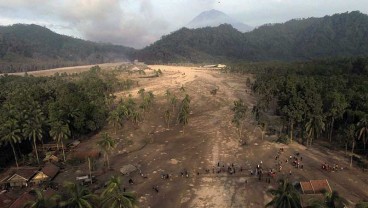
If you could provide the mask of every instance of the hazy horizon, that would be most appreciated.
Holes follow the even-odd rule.
[[[328,0],[324,1],[310,0],[242,0],[225,1],[217,0],[162,0],[158,1],[150,0],[88,0],[74,1],[70,0],[58,1],[32,0],[15,0],[11,2],[0,0],[0,25],[9,25],[17,23],[36,24],[44,26],[58,33],[93,41],[110,43],[137,48],[141,48],[150,44],[157,40],[163,35],[170,33],[184,26],[203,11],[214,9],[221,11],[243,23],[256,27],[268,23],[279,23],[298,18],[319,17],[358,10],[366,14],[368,13],[368,4],[363,0],[354,0],[350,1],[340,0]]]

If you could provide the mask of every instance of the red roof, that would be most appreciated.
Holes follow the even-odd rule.
[[[9,207],[13,202],[14,200],[15,202],[16,197],[13,196],[7,192],[3,193],[1,193],[0,196],[0,207],[2,208]]]
[[[10,180],[15,174],[20,176],[25,179],[28,180],[32,178],[39,168],[29,167],[18,167],[20,168],[15,171],[15,173],[7,180]]]
[[[26,203],[35,199],[35,196],[31,194],[29,193],[31,192],[24,192],[20,197],[13,202],[9,208],[23,208]],[[48,190],[44,191],[44,196],[46,197],[50,197],[57,192],[51,189],[46,189]]]
[[[60,169],[59,167],[51,163],[47,163],[41,170],[42,173],[43,171],[43,173],[51,178],[54,178],[56,176]]]
[[[33,196],[27,192],[24,192],[20,197],[13,202],[9,208],[23,208],[26,203],[34,199],[34,196]]]
[[[327,179],[323,180],[311,180],[308,182],[300,182],[301,187],[304,194],[316,194],[323,193],[326,191],[331,193],[332,191],[330,186],[327,180]]]

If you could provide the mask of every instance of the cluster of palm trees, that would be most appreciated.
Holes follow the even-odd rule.
[[[167,101],[167,105],[168,105],[167,109],[164,113],[164,118],[167,125],[167,128],[170,128],[170,124],[173,113],[174,115],[176,105],[177,105],[178,100],[175,94],[173,94],[168,90],[166,90],[165,96]]]
[[[368,114],[368,110],[365,99],[366,89],[358,82],[349,81],[355,76],[348,74],[342,78],[341,77],[310,74],[306,71],[290,70],[275,70],[269,69],[266,73],[257,75],[257,79],[252,85],[252,89],[258,97],[258,101],[253,108],[253,112],[258,122],[261,118],[263,113],[272,110],[281,118],[283,126],[281,133],[286,133],[290,143],[296,134],[307,146],[311,146],[313,142],[323,136],[327,138],[332,145],[336,145],[337,142],[344,143],[346,150],[349,145],[351,148],[351,162],[357,147],[361,150],[360,153],[367,154]],[[361,77],[361,83],[365,83],[368,77]]]
[[[115,148],[116,146],[116,141],[112,138],[110,137],[108,133],[104,132],[103,134],[102,132],[101,140],[97,142],[97,145],[100,147],[104,154],[104,158],[107,165],[107,168],[110,169],[110,163],[109,156]]]
[[[136,104],[132,98],[130,98],[126,100],[128,101],[120,100],[118,103],[116,108],[109,113],[108,122],[113,126],[115,130],[115,135],[117,132],[117,130],[123,126],[125,121],[127,121],[131,120],[134,124],[138,125],[142,118],[142,114],[138,110],[136,106]]]
[[[278,182],[278,187],[275,189],[269,189],[267,192],[274,196],[272,200],[265,207],[284,208],[302,208],[301,199],[299,192],[291,183],[284,179],[280,179]],[[310,204],[309,208],[310,207],[315,208],[341,208],[346,207],[347,201],[342,197],[335,190],[331,193],[326,191],[323,199],[312,199],[306,203]]]
[[[34,200],[27,202],[24,207],[27,208],[54,208],[58,207],[73,208],[92,208],[96,207],[105,208],[133,208],[137,206],[137,200],[134,194],[129,192],[126,192],[121,188],[122,184],[122,179],[117,176],[112,176],[106,184],[106,188],[102,191],[100,195],[94,194],[87,188],[76,183],[68,182],[64,184],[62,194],[54,194],[50,196],[45,196],[45,192],[37,189],[30,191],[35,196]]]
[[[181,101],[179,110],[177,116],[177,122],[183,125],[183,134],[184,132],[185,126],[188,124],[189,120],[190,108],[190,104],[191,100],[189,95],[185,93],[185,95],[182,101]],[[175,108],[177,105],[178,100],[177,97],[168,90],[167,89],[165,95],[167,102],[168,107],[167,109],[164,113],[164,118],[168,129],[170,126],[170,124],[173,113],[174,115]],[[186,90],[183,85],[179,90],[183,93],[187,91]]]
[[[0,126],[0,145],[9,145],[11,146],[16,164],[17,168],[19,166],[18,159],[17,151],[15,149],[15,145],[19,144],[27,140],[31,141],[32,145],[36,158],[38,165],[40,162],[38,151],[37,144],[38,140],[43,144],[44,135],[48,133],[57,143],[58,149],[60,144],[63,151],[63,157],[65,162],[64,141],[70,138],[71,133],[70,132],[69,125],[65,122],[61,120],[47,120],[43,113],[39,104],[34,101],[29,103],[28,104],[28,109],[25,111],[19,111],[16,107],[11,105],[7,105],[7,115],[2,115],[7,117],[6,121]]]
[[[131,95],[125,102],[122,98],[118,103],[117,106],[111,111],[110,112],[108,118],[108,122],[113,126],[115,130],[115,134],[116,134],[118,129],[122,127],[126,121],[131,121],[135,124],[138,125],[141,120],[145,118],[144,117],[145,112],[149,110],[152,106],[154,102],[155,97],[152,91],[150,91],[146,92],[143,88],[138,91],[138,93],[141,98],[141,102],[138,107],[137,104],[131,97]],[[140,112],[138,108],[142,110]]]
[[[186,94],[184,98],[181,102],[181,105],[179,111],[178,118],[178,122],[183,125],[183,135],[184,133],[184,129],[186,125],[187,125],[189,121],[190,107],[190,98],[188,94]]]
[[[234,113],[232,121],[232,123],[234,123],[237,128],[237,132],[239,137],[239,140],[242,140],[243,134],[243,130],[247,114],[248,108],[242,99],[237,99],[239,100],[234,101],[233,105],[232,110]]]

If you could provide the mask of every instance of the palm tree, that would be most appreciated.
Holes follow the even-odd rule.
[[[36,141],[39,140],[42,142],[43,132],[43,124],[45,120],[43,113],[38,104],[34,104],[34,105],[27,116],[28,116],[23,128],[24,128],[24,136],[29,138],[29,139],[33,141],[33,147],[36,154],[36,156],[38,164],[40,163],[38,153]]]
[[[164,115],[165,121],[167,125],[167,128],[169,128],[170,124],[171,114],[170,110],[166,110]]]
[[[174,113],[175,108],[177,104],[177,99],[175,95],[174,95],[170,98],[170,102],[172,109],[172,113]]]
[[[345,131],[345,134],[351,142],[352,144],[351,152],[350,167],[352,167],[353,159],[354,150],[355,146],[355,125],[351,124],[352,125],[349,125]]]
[[[135,123],[137,125],[138,125],[140,120],[141,120],[141,116],[140,112],[139,112],[135,110],[131,113],[131,118],[134,124]]]
[[[368,202],[360,202],[356,204],[355,208],[368,208]]]
[[[262,122],[260,124],[259,122],[258,128],[260,129],[261,133],[261,138],[263,141],[264,137],[264,136],[266,132],[267,128],[267,124]]]
[[[232,109],[232,110],[234,113],[233,119],[232,122],[233,123],[236,125],[238,132],[239,139],[243,138],[242,137],[243,128],[245,121],[247,110],[248,109],[247,107],[241,99],[238,100],[234,101],[234,105]]]
[[[368,131],[368,116],[364,116],[358,123],[358,129],[359,127],[358,132],[359,130],[358,135],[358,139],[362,139],[363,143],[363,148],[365,152],[366,148],[366,142]]]
[[[11,119],[7,121],[6,121],[1,128],[1,139],[0,141],[1,145],[5,145],[10,144],[11,147],[13,152],[16,164],[17,168],[18,166],[19,168],[17,155],[14,146],[14,144],[19,143],[21,143],[21,130],[16,120],[15,119]]]
[[[106,189],[102,192],[100,197],[101,199],[101,207],[104,208],[134,208],[137,202],[136,198],[132,193],[124,192],[121,188],[121,183],[122,185],[121,178],[118,176],[112,176],[108,182],[107,185]]]
[[[27,137],[31,140],[33,141],[33,146],[36,156],[38,164],[39,164],[39,159],[37,147],[36,141],[39,140],[41,140],[43,136],[43,132],[42,125],[36,121],[32,119],[28,119],[30,120],[27,120],[24,126],[24,133],[25,137]]]
[[[100,147],[103,150],[105,159],[107,163],[107,167],[110,168],[109,157],[109,155],[111,152],[116,146],[116,143],[106,132],[102,134],[102,140],[97,143]]]
[[[271,202],[270,202],[265,206],[267,207],[282,208],[301,208],[301,205],[300,198],[299,194],[292,184],[283,179],[279,179],[279,185],[277,189],[270,189],[269,188],[268,193],[272,194],[274,197]]]
[[[111,176],[111,177],[107,183],[107,187],[106,188],[102,193],[101,195],[104,196],[108,194],[117,189],[120,190],[121,188],[122,182],[121,177],[117,176]]]
[[[145,90],[146,89],[142,88],[138,91],[138,93],[141,97],[143,99],[145,94]]]
[[[308,138],[307,142],[307,146],[310,146],[312,143],[313,139],[317,139],[321,133],[325,130],[325,124],[323,120],[323,117],[319,115],[316,115],[312,116],[306,124],[307,125],[305,125]],[[308,145],[308,141],[309,139],[309,143]]]
[[[188,94],[187,93],[185,97],[182,101],[181,109],[180,110],[178,115],[178,119],[179,123],[183,124],[183,135],[184,133],[184,128],[188,123],[188,118],[190,111],[190,105],[189,107],[190,102],[190,98]]]
[[[51,196],[45,196],[45,192],[41,190],[37,189],[33,189],[35,190],[31,190],[30,193],[35,195],[35,199],[28,202],[24,205],[24,208],[48,208],[57,207],[57,202],[60,198],[60,196],[56,194],[52,194]]]
[[[311,207],[314,208],[342,208],[347,206],[345,205],[347,202],[345,199],[340,196],[339,196],[338,192],[334,191],[331,193],[326,191],[324,194],[324,199],[322,200],[315,200],[311,202]]]
[[[136,207],[137,202],[136,198],[133,194],[128,192],[115,191],[107,195],[102,199],[101,200],[101,207],[104,208],[131,208]]]
[[[171,92],[167,89],[165,93],[166,98],[168,103],[170,102],[171,94]]]
[[[97,202],[98,198],[99,197],[94,194],[93,194],[86,188],[76,183],[68,182],[64,183],[64,187],[66,190],[67,195],[66,200],[65,200],[59,203],[61,207],[74,208],[91,208],[95,207],[93,202]]]
[[[121,115],[119,113],[117,110],[113,110],[115,111],[111,111],[108,118],[108,122],[112,125],[113,125],[113,126],[115,130],[115,134],[117,134],[117,131],[118,127],[122,127],[123,124]]]
[[[61,143],[61,148],[62,148],[64,163],[66,160],[64,146],[63,140],[65,140],[69,138],[71,133],[68,125],[63,123],[59,121],[55,121],[51,123],[50,137],[51,136],[55,141],[56,139],[57,144]]]

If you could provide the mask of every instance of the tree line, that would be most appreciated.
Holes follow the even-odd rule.
[[[248,81],[257,97],[257,102],[252,108],[252,112],[259,123],[266,123],[265,114],[272,113],[280,117],[282,126],[281,133],[281,137],[288,142],[298,139],[307,146],[313,145],[314,141],[323,137],[329,141],[332,147],[344,147],[346,151],[350,147],[352,160],[355,153],[367,155],[368,111],[368,58],[335,58],[337,59],[317,60],[306,62],[301,62],[281,64],[271,67],[267,64],[263,68],[259,65],[250,69],[255,75],[255,81]],[[247,71],[249,65],[245,64],[243,68],[239,65],[230,67],[228,70],[234,72]],[[270,126],[273,124],[270,120]]]
[[[2,154],[0,164],[1,168],[14,159],[18,166],[18,159],[32,150],[36,156],[36,163],[40,162],[38,151],[38,145],[54,139],[61,147],[65,146],[64,141],[81,137],[97,131],[102,128],[105,122],[108,117],[111,104],[114,98],[113,92],[131,87],[134,82],[125,80],[119,81],[108,72],[102,72],[98,66],[94,66],[88,71],[79,75],[61,76],[57,74],[51,77],[17,76],[0,76],[0,126],[1,146]]]

